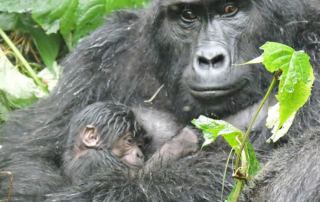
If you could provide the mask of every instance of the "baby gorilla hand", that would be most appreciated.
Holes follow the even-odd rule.
[[[200,132],[197,129],[187,126],[180,130],[180,131],[177,135],[172,138],[173,139],[167,143],[171,145],[171,149],[174,151],[175,149],[180,154],[179,157],[182,157],[196,152],[200,149],[202,144],[204,141],[204,139]]]
[[[177,135],[170,139],[156,152],[152,156],[147,162],[142,172],[149,172],[154,171],[160,168],[163,168],[168,166],[172,163],[185,156],[189,155],[198,151],[203,142],[203,138],[197,130],[187,126],[180,130]]]

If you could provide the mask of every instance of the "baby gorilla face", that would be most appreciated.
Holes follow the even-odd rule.
[[[141,168],[144,164],[144,154],[142,153],[142,149],[145,145],[143,137],[134,137],[133,132],[126,132],[114,141],[111,146],[111,153],[120,160],[128,166],[134,168]],[[79,148],[81,148],[83,154],[87,153],[89,149],[93,149],[98,151],[102,149],[106,145],[103,140],[103,135],[98,133],[96,127],[92,125],[87,125],[83,132],[80,134],[81,144]],[[109,148],[104,148],[107,149]]]
[[[143,167],[144,163],[144,155],[142,152],[142,148],[144,147],[144,143],[143,139],[139,138],[135,138],[132,133],[128,132],[128,133],[124,135],[117,140],[115,142],[112,147],[112,151],[111,149],[112,154],[119,158],[121,161],[130,167],[136,168],[140,168]]]

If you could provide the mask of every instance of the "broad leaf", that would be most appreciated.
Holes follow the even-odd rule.
[[[262,62],[265,66],[268,71],[273,73],[274,72],[282,69],[289,65],[292,55],[294,51],[295,50],[290,47],[279,43],[272,42],[268,42],[266,43],[260,48],[265,51],[262,55],[263,59]]]
[[[314,80],[314,76],[312,67],[309,61],[309,56],[302,51],[294,52],[288,68],[282,70],[283,72],[281,78],[280,76],[280,81],[279,88],[277,96],[276,96],[280,104],[280,114],[279,129],[285,121],[302,107],[307,101],[311,94],[311,91]]]
[[[50,71],[54,72],[53,67],[54,62],[57,58],[60,49],[61,39],[58,35],[51,34],[47,35],[43,30],[36,28],[32,29],[29,29],[34,42],[37,48],[44,63],[49,69]]]
[[[68,2],[68,6],[67,6],[65,11],[60,20],[60,32],[63,36],[70,50],[73,46],[73,32],[76,28],[77,11],[79,2],[78,0],[69,0]]]
[[[239,151],[241,142],[243,135],[242,131],[236,128],[230,124],[222,120],[217,120],[211,119],[201,115],[198,119],[193,119],[192,122],[195,126],[203,132],[206,144],[210,144],[211,142],[215,141],[217,137],[222,136],[235,151],[239,155]]]
[[[205,141],[203,146],[211,143],[216,140],[216,138],[220,136],[224,138],[231,147],[233,148],[237,155],[241,155],[240,154],[241,143],[244,136],[243,132],[232,125],[222,120],[216,120],[208,118],[204,116],[201,116],[197,119],[193,119],[192,122],[196,127],[202,131],[204,135]],[[245,170],[246,176],[253,176],[259,169],[259,162],[256,157],[252,145],[248,142],[245,146],[241,154],[242,159],[241,161],[242,165],[240,166]]]
[[[9,106],[16,108],[19,108],[27,106],[33,103],[37,99],[36,94],[41,92],[37,87],[33,81],[33,80],[20,73],[10,62],[6,57],[4,53],[0,49],[0,91],[4,92],[6,96]]]
[[[285,45],[273,42],[268,42],[260,48],[264,50],[263,57],[263,63],[268,71],[272,72],[281,71],[280,83],[279,84],[278,93],[276,97],[280,104],[279,115],[279,120],[277,128],[280,129],[286,121],[296,113],[307,101],[311,94],[311,90],[314,80],[313,70],[311,65],[309,61],[309,56],[303,51],[296,51],[290,47]]]
[[[93,30],[94,30],[103,23],[105,19],[104,15],[107,13],[106,10],[106,1],[104,0],[93,0],[89,1],[85,0],[80,0],[80,2],[78,12],[78,18],[76,22],[77,27],[76,28],[74,35],[74,43],[84,36],[86,35]]]
[[[66,11],[68,7],[69,1],[67,0],[62,0],[48,1],[49,0],[43,2],[47,2],[47,5],[33,10],[32,15],[33,19],[49,34],[53,33],[57,33],[60,28],[60,19],[64,14]]]

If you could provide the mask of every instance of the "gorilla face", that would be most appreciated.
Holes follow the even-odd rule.
[[[268,33],[268,38],[262,37],[266,29],[262,29],[264,25],[263,21],[257,23],[262,17],[253,3],[249,1],[241,1],[237,0],[229,1],[216,0],[204,1],[191,0],[189,1],[160,1],[161,6],[156,22],[160,24],[155,32],[157,48],[162,67],[158,69],[160,80],[167,84],[167,88],[177,114],[188,119],[201,113],[209,116],[220,117],[227,116],[255,103],[261,98],[269,84],[272,75],[265,72],[261,66],[239,66],[233,65],[243,63],[262,54],[258,49],[265,41],[272,38],[272,34]]]

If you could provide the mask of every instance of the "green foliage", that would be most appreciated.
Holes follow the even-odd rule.
[[[53,64],[57,58],[63,42],[67,45],[68,49],[72,49],[79,40],[81,38],[94,30],[104,22],[105,16],[114,10],[117,9],[129,7],[136,7],[144,5],[147,0],[0,0],[0,28],[6,31],[17,30],[31,35],[36,46],[45,65],[51,70]]]
[[[243,152],[242,157],[243,155],[243,161],[244,163],[242,169],[245,171],[241,174],[247,177],[252,176],[258,171],[259,167],[259,163],[254,152],[252,145],[249,142],[243,150],[241,150],[241,145],[244,138],[245,137],[243,132],[232,125],[222,120],[217,120],[211,119],[201,115],[198,119],[193,119],[192,124],[202,131],[206,142],[203,143],[203,147],[215,141],[219,136],[223,137],[230,146],[235,152],[238,156]]]
[[[35,84],[33,80],[20,73],[10,62],[6,57],[0,49],[0,89],[2,100],[6,100],[7,106],[3,104],[2,109],[4,115],[5,109],[14,108],[19,108],[27,106],[37,100],[36,94],[38,94],[41,92]]]
[[[263,63],[268,71],[273,72],[281,71],[280,81],[279,86],[278,93],[276,97],[280,104],[278,129],[297,111],[306,103],[311,94],[311,90],[314,80],[313,70],[311,65],[309,61],[310,57],[303,51],[296,51],[290,47],[278,43],[272,42],[268,42],[260,48],[264,49],[263,58]]]
[[[294,49],[288,46],[278,43],[272,42],[268,42],[261,46],[262,51],[263,49],[264,51],[263,55],[262,53],[263,62],[262,62],[267,70],[272,73],[283,69],[285,65],[286,66],[289,65],[291,56],[293,54],[294,50]]]
[[[58,77],[59,68],[56,61],[58,57],[62,57],[66,52],[61,50],[71,50],[81,38],[94,30],[104,22],[106,15],[117,9],[143,6],[147,0],[0,0],[0,31],[5,41],[13,51],[14,57],[19,59],[17,64],[12,64],[0,49],[0,121],[5,119],[7,112],[13,109],[27,106],[37,100],[37,98],[43,96],[43,93],[39,93],[39,86],[45,89],[47,84],[51,90],[52,89]],[[21,53],[17,53],[18,49],[3,31],[12,32],[12,31],[26,34],[31,36],[33,43],[37,49],[42,60],[46,68],[38,75],[36,71],[32,69]],[[20,62],[27,67],[28,71],[22,73],[18,70]],[[46,84],[42,87],[42,80]],[[42,66],[42,64],[37,64],[37,66]],[[33,77],[33,81],[29,77]]]
[[[0,0],[0,13],[1,11],[0,21],[1,29],[10,30],[19,28],[18,23],[19,19],[17,14],[23,14],[27,12],[31,12],[34,24],[38,25],[48,34],[55,34],[59,33],[63,36],[64,40],[69,48],[70,50],[76,44],[79,39],[95,29],[104,22],[104,16],[117,9],[143,6],[147,0],[53,0]]]
[[[197,119],[192,119],[192,124],[202,131],[204,135],[205,141],[202,146],[205,146],[212,143],[213,142],[220,136],[222,136],[235,151],[237,153],[241,152],[240,151],[240,146],[241,140],[243,137],[243,132],[230,124],[222,120],[217,120],[211,119],[202,115]]]

